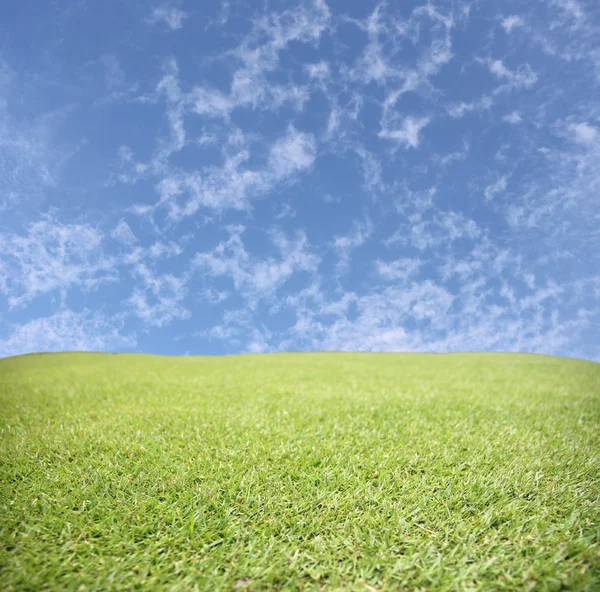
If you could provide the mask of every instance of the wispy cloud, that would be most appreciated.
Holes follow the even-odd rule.
[[[401,280],[406,281],[408,278],[416,273],[421,265],[421,261],[419,259],[411,258],[401,258],[390,262],[377,261],[377,273],[384,279],[390,281]]]
[[[314,161],[316,150],[314,137],[291,126],[282,137],[276,140],[270,149],[266,165],[262,168],[253,169],[244,165],[250,160],[250,153],[245,147],[225,156],[224,163],[220,166],[207,167],[203,175],[197,172],[187,173],[178,172],[168,173],[160,180],[157,187],[160,197],[156,207],[167,207],[170,218],[176,220],[195,214],[200,208],[219,210],[230,208],[239,210],[248,208],[252,199],[263,195],[280,183],[292,180],[297,175],[309,169]]]
[[[271,234],[270,238],[277,251],[278,255],[259,258],[250,254],[246,249],[242,238],[245,230],[244,226],[228,226],[229,236],[228,240],[220,243],[210,252],[197,253],[192,260],[192,267],[213,278],[228,278],[233,284],[234,289],[246,299],[248,307],[255,308],[260,300],[270,301],[281,287],[294,275],[299,272],[315,273],[320,260],[319,256],[312,252],[304,234],[299,233],[292,239],[287,238],[282,232],[276,231]]]
[[[70,106],[49,108],[35,114],[22,115],[18,108],[19,102],[29,99],[35,91],[35,83],[27,80],[25,76],[18,74],[0,55],[0,212],[8,208],[14,208],[20,203],[35,201],[39,202],[44,195],[45,191],[55,186],[60,178],[60,170],[77,149],[77,146],[64,147],[57,140],[58,131],[70,111]]]
[[[314,135],[300,132],[293,127],[289,127],[285,136],[277,140],[270,150],[268,162],[268,168],[269,174],[274,180],[278,180],[287,178],[294,174],[310,168],[315,160],[316,152],[316,145]]]
[[[383,139],[393,140],[398,142],[408,148],[416,148],[419,146],[421,133],[424,128],[430,123],[430,118],[426,117],[417,118],[413,117],[408,117],[404,119],[402,126],[398,129],[382,129],[379,133],[379,137]]]
[[[9,233],[0,234],[0,252],[3,262],[0,272],[4,277],[0,283],[11,307],[22,305],[43,294],[59,292],[64,300],[68,290],[75,287],[85,290],[93,290],[103,283],[118,281],[118,275],[113,266],[114,260],[104,254],[102,233],[88,224],[63,224],[48,217],[29,225],[23,234]]]
[[[537,75],[528,64],[520,65],[516,70],[512,70],[507,67],[502,60],[488,60],[489,71],[497,78],[501,80],[506,81],[506,85],[497,88],[496,92],[507,89],[510,90],[533,87],[538,79]]]
[[[229,55],[235,59],[240,66],[233,73],[229,92],[225,93],[217,89],[204,86],[197,86],[190,92],[189,99],[193,111],[198,114],[228,119],[234,109],[242,107],[250,107],[254,109],[276,109],[286,102],[291,102],[301,109],[308,98],[305,90],[300,85],[290,84],[277,84],[268,80],[267,75],[277,69],[280,61],[280,55],[290,43],[297,42],[314,45],[329,26],[330,12],[325,2],[321,0],[314,0],[279,13],[272,13],[255,21],[252,30]],[[318,66],[308,70],[316,75]],[[321,64],[321,71],[318,77],[322,78],[324,71]]]
[[[337,255],[338,259],[336,266],[336,272],[339,276],[348,272],[351,256],[353,251],[364,244],[370,236],[373,230],[373,226],[370,220],[367,220],[355,223],[354,227],[351,232],[345,235],[336,236],[332,245]]]
[[[516,349],[600,358],[593,332],[598,323],[600,216],[598,211],[600,138],[598,22],[591,4],[580,0],[536,1],[519,10],[509,3],[426,3],[408,7],[386,1],[363,7],[307,0],[287,5],[230,2],[203,4],[201,12],[178,0],[158,0],[146,6],[112,3],[101,20],[88,10],[47,27],[45,10],[30,14],[39,52],[26,52],[16,41],[28,33],[17,21],[0,63],[0,316],[4,351],[67,347],[127,347],[135,343],[131,330],[144,335],[143,348],[162,348],[159,338],[191,352],[194,345],[226,352],[290,349],[345,349],[447,351],[462,349]],[[59,340],[59,333],[71,330],[75,338]],[[99,39],[99,45],[80,45],[87,38]]]
[[[519,112],[517,111],[512,111],[502,117],[503,121],[512,125],[515,125],[522,122],[523,120]]]
[[[493,100],[489,95],[485,95],[480,98],[469,102],[465,102],[455,103],[448,106],[447,109],[448,114],[453,118],[461,118],[465,115],[472,112],[479,114],[486,111],[489,111],[493,105]]]
[[[134,244],[137,240],[135,236],[130,227],[124,219],[121,219],[115,228],[111,231],[111,237],[121,243],[126,245],[130,245]]]
[[[6,335],[0,335],[0,357],[17,355],[33,352],[130,350],[136,347],[136,338],[133,334],[123,332],[122,322],[117,319],[105,316],[98,312],[64,310],[47,317],[33,318],[26,322],[12,325]]]
[[[484,196],[487,201],[491,200],[495,196],[504,192],[507,187],[508,175],[503,175],[494,182],[490,184],[485,188],[484,192]]]
[[[525,23],[522,17],[518,15],[511,15],[504,18],[501,23],[504,30],[508,33],[519,27],[523,27]]]
[[[152,327],[162,327],[176,320],[183,320],[191,317],[191,312],[182,304],[186,294],[186,279],[170,274],[157,274],[149,267],[143,263],[138,263],[134,268],[133,273],[138,282],[132,294],[126,303],[137,317],[141,319],[145,325]]]
[[[598,137],[597,127],[592,126],[585,122],[580,123],[572,124],[569,125],[570,133],[571,131],[576,142],[585,145],[589,145],[593,144]]]
[[[161,23],[165,25],[172,31],[182,28],[187,17],[187,13],[175,6],[164,4],[154,8],[147,20],[150,23]]]

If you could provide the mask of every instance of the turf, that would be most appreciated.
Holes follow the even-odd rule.
[[[600,365],[580,360],[516,354],[341,354],[333,353],[183,358],[96,354],[45,354],[0,360],[1,477],[0,508],[0,582],[9,590],[600,590]]]

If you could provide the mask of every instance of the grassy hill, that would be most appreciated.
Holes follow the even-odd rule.
[[[580,360],[517,354],[285,354],[208,358],[74,353],[32,355],[0,360],[0,579],[7,590],[148,590],[600,590],[600,365]]]

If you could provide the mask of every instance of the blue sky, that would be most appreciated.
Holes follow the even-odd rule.
[[[22,0],[0,7],[0,357],[35,351],[73,350],[138,351],[165,354],[217,354],[290,350],[446,351],[487,350],[539,352],[600,360],[600,5],[592,0],[560,0],[537,2],[357,2],[310,0],[303,2],[53,1]]]

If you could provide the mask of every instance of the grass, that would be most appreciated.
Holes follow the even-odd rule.
[[[285,354],[214,358],[170,358],[130,355],[82,354],[43,354],[0,360],[0,579],[4,590],[513,590],[600,590],[600,365],[580,360],[517,354],[330,354]]]

